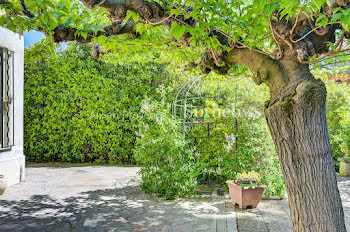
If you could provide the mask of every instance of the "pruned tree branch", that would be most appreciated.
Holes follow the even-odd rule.
[[[78,35],[76,34],[78,30],[75,28],[62,26],[62,25],[59,26],[54,29],[54,34],[50,37],[52,38],[54,42],[58,43],[60,42],[75,41],[82,43],[89,43],[91,42],[93,38],[98,37],[102,35],[108,36],[119,35],[127,34],[133,37],[137,37],[137,34],[135,30],[135,23],[130,23],[123,25],[122,25],[120,21],[116,22],[115,22],[111,25],[104,27],[102,31],[94,32],[91,30],[88,31],[86,37],[81,36],[83,35]]]
[[[105,49],[98,44],[93,44],[91,49],[90,53],[93,58],[98,59],[101,54],[105,54],[108,52]]]
[[[307,12],[302,10],[303,5],[301,5],[297,15],[290,17],[287,21],[286,16],[281,18],[278,11],[274,12],[275,16],[273,20],[269,20],[270,27],[279,51],[279,54],[283,55],[285,51],[289,50],[296,54],[298,60],[302,63],[307,63],[309,57],[329,54],[331,48],[330,44],[336,42],[336,32],[338,29],[342,29],[340,21],[332,22],[331,21],[333,10],[338,7],[345,9],[349,8],[350,4],[349,0],[332,0],[328,6],[327,2],[321,9],[320,12]],[[325,27],[321,26],[315,26],[317,18],[320,13],[325,15],[328,18],[329,22]],[[350,37],[350,32],[344,32],[345,38]],[[283,53],[280,53],[281,49]],[[283,57],[279,57],[280,60]]]
[[[249,49],[245,48],[233,48],[225,57],[225,62],[232,65],[235,64],[240,64],[247,67],[255,74],[253,80],[256,84],[260,84],[265,83],[270,86],[270,89],[282,89],[286,85],[288,81],[278,64],[271,57]]]

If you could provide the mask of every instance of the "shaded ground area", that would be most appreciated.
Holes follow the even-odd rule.
[[[350,231],[350,178],[340,177],[339,175],[338,179],[338,183],[339,189],[341,196],[343,204],[343,208],[344,210],[346,227],[347,231]]]
[[[186,232],[195,231],[212,231],[219,232],[223,231],[232,232],[236,231],[245,232],[287,232],[292,231],[287,200],[262,200],[256,209],[242,210],[233,207],[228,196],[222,197],[214,195],[208,198],[170,201],[164,201],[152,196],[143,193],[139,186],[137,174],[138,168],[132,167],[81,167],[59,168],[46,167],[42,168],[28,168],[26,172],[26,181],[18,185],[9,188],[5,195],[0,196],[0,231],[59,231],[180,231]],[[343,202],[347,228],[350,232],[350,178],[339,177],[339,186]]]
[[[136,175],[138,168],[106,167],[76,167],[74,168],[27,168],[26,181],[22,184],[11,187],[0,199],[0,231],[138,231],[216,231],[218,227],[227,226],[226,219],[230,219],[232,231],[235,227],[234,211],[226,211],[222,199],[199,199],[168,201],[163,201],[154,197],[144,194],[139,187]],[[221,227],[220,231],[231,231]]]

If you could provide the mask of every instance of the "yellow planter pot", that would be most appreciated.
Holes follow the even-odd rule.
[[[346,160],[348,159],[342,158],[338,158],[338,160],[340,163],[339,173],[341,176],[350,177],[350,161]]]

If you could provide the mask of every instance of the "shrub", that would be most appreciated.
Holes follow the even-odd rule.
[[[78,47],[74,43],[64,50],[53,53],[44,53],[33,57],[31,51],[27,51],[25,61],[25,107],[24,111],[25,153],[28,160],[34,162],[85,162],[134,163],[133,152],[136,139],[135,132],[138,128],[138,121],[140,117],[139,109],[144,98],[148,95],[156,99],[161,99],[154,90],[162,84],[171,86],[173,76],[168,73],[165,66],[153,63],[141,64],[137,63],[121,66],[111,64],[93,59],[88,53],[86,47]]]
[[[332,149],[332,153],[334,160],[336,168],[338,170],[339,166],[338,158],[346,156],[345,152],[350,152],[350,104],[349,106],[350,98],[350,88],[348,84],[343,84],[332,81],[325,80],[327,88],[327,118],[330,140]]]
[[[188,141],[186,141],[180,129],[180,124],[177,120],[173,119],[169,112],[169,109],[163,106],[158,102],[145,101],[143,105],[144,116],[141,122],[143,125],[137,133],[139,137],[135,151],[135,157],[137,161],[142,167],[140,171],[141,177],[141,187],[147,193],[153,193],[160,197],[167,199],[172,199],[190,194],[193,194],[196,185],[195,176],[195,167],[193,155],[193,151],[189,147]]]

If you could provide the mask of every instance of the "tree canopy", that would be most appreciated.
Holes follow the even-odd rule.
[[[266,65],[275,66],[270,60],[278,60],[291,54],[295,55],[300,63],[306,64],[313,63],[339,55],[341,52],[349,50],[346,39],[350,38],[350,3],[346,0],[313,0],[309,1],[289,0],[280,1],[264,0],[243,1],[239,0],[186,0],[182,1],[172,0],[147,1],[141,0],[42,0],[34,1],[0,0],[0,7],[7,12],[0,17],[0,24],[14,31],[38,30],[44,32],[53,42],[77,41],[81,43],[93,43],[92,55],[97,58],[101,53],[105,53],[110,51],[127,53],[132,56],[132,51],[162,51],[160,55],[167,59],[171,58],[177,65],[181,64],[184,69],[200,66],[202,71],[206,73],[213,71],[224,75],[236,64],[241,64],[247,67],[256,74],[254,80],[259,84],[266,81]]]

